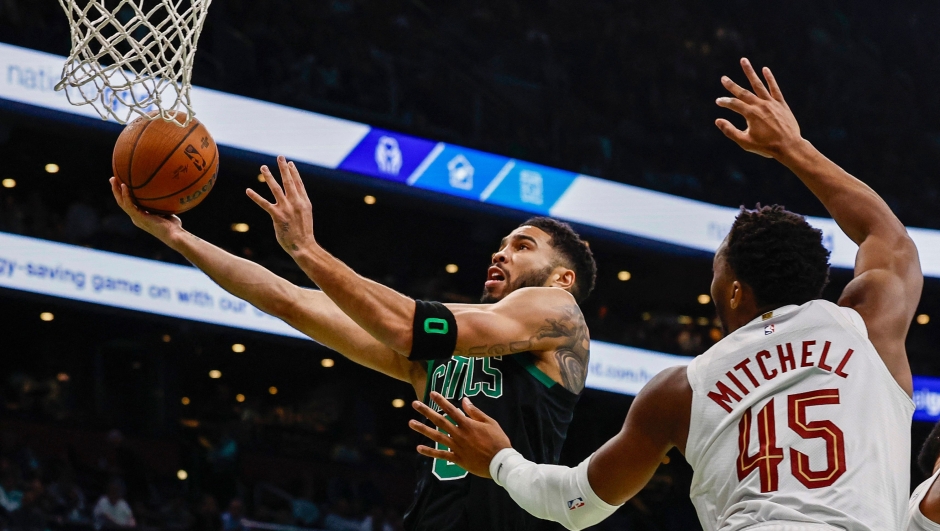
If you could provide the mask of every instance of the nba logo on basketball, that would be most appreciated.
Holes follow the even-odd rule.
[[[764,334],[766,335],[770,335],[774,333],[775,329],[775,325],[773,324],[769,324],[764,326]]]
[[[580,497],[570,500],[567,503],[569,510],[574,510],[581,507],[585,505],[584,500]]]

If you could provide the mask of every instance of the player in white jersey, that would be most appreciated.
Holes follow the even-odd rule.
[[[918,466],[924,474],[930,476],[915,489],[910,498],[907,517],[908,522],[904,529],[908,531],[940,531],[940,482],[936,481],[940,474],[940,421],[934,427],[922,447],[918,457]]]
[[[777,206],[742,210],[715,256],[711,294],[727,336],[688,366],[668,369],[653,378],[634,400],[621,431],[576,468],[532,464],[514,451],[499,426],[464,399],[462,412],[434,394],[441,414],[416,401],[414,407],[442,429],[438,432],[412,420],[410,427],[449,449],[417,448],[422,455],[452,461],[474,474],[495,479],[526,511],[577,530],[597,523],[642,489],[672,446],[682,451],[694,470],[691,495],[704,530],[818,530],[889,531],[903,528],[908,493],[912,380],[904,343],[924,283],[915,245],[886,203],[871,189],[826,158],[800,135],[799,127],[769,69],[763,69],[766,86],[746,58],[740,63],[753,88],[750,92],[724,76],[721,83],[734,97],[718,98],[717,104],[743,115],[748,125],[743,132],[724,119],[715,121],[722,132],[746,150],[782,162],[818,197],[847,236],[859,245],[854,277],[835,304],[819,299],[828,278],[828,255],[819,232],[798,215]]]

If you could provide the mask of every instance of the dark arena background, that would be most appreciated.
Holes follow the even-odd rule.
[[[908,1],[697,2],[337,0],[217,0],[210,8],[193,69],[193,85],[238,97],[223,111],[195,108],[221,146],[221,172],[211,196],[181,219],[189,231],[300,285],[314,287],[275,241],[269,217],[243,194],[246,186],[262,191],[257,167],[274,163],[277,145],[294,137],[292,115],[338,117],[336,128],[361,128],[360,158],[317,159],[295,154],[313,204],[318,242],[358,272],[418,299],[477,303],[489,261],[503,236],[532,214],[546,212],[568,186],[603,178],[626,197],[655,190],[653,232],[593,220],[591,207],[567,204],[576,214],[564,215],[590,244],[598,263],[597,289],[582,306],[593,339],[610,353],[590,368],[605,370],[605,385],[589,385],[577,407],[560,461],[573,467],[619,430],[635,393],[629,386],[652,376],[634,354],[697,356],[723,337],[708,295],[713,252],[728,226],[691,216],[682,197],[726,221],[728,208],[778,203],[810,216],[829,217],[815,197],[781,165],[743,152],[714,126],[715,117],[732,117],[714,104],[723,74],[740,80],[739,57],[773,68],[807,140],[881,194],[906,226],[919,228],[935,244],[940,225],[940,97],[940,36],[940,4]],[[55,0],[0,0],[0,529],[93,529],[92,508],[118,478],[139,529],[398,530],[414,490],[417,435],[408,428],[412,387],[373,372],[247,311],[243,321],[197,315],[201,307],[238,303],[171,284],[184,259],[129,223],[110,195],[111,151],[122,127],[70,109],[61,93],[52,92],[70,45],[67,18]],[[940,258],[936,249],[921,248],[926,286],[906,344],[915,381],[914,455],[940,414]],[[699,530],[688,494],[692,470],[674,450],[645,489],[596,530]],[[501,195],[499,183],[492,184],[493,201],[477,199],[510,159],[520,171],[521,199]],[[164,289],[106,269],[119,255],[143,258],[122,270],[167,271]],[[833,301],[851,278],[851,262],[834,263],[825,297]],[[261,145],[248,145],[210,118],[231,112]],[[257,100],[285,106],[285,115],[241,114],[241,103]],[[405,176],[436,149],[440,156],[414,184]],[[689,245],[686,235],[709,223],[710,242]],[[161,297],[194,314],[146,307]],[[382,141],[393,155],[379,168],[372,151]],[[912,487],[925,479],[912,461]],[[456,168],[441,165],[461,158],[472,166]],[[27,242],[40,254],[17,257]]]

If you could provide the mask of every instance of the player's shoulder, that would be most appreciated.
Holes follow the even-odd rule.
[[[558,305],[570,305],[579,306],[573,295],[568,291],[564,289],[556,287],[524,287],[516,290],[506,296],[503,300],[507,302],[520,303],[532,303]]]

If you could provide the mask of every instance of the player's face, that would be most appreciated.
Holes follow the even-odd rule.
[[[727,325],[730,308],[730,297],[733,290],[734,277],[725,257],[726,244],[723,243],[716,252],[713,262],[713,277],[710,290],[711,297],[716,307],[716,311],[722,326],[724,334],[728,333]]]
[[[493,255],[491,267],[487,271],[487,276],[481,301],[485,303],[497,302],[513,291],[522,287],[547,286],[556,266],[554,250],[551,245],[551,237],[540,229],[528,226],[524,226],[516,229],[502,240],[499,251]]]

